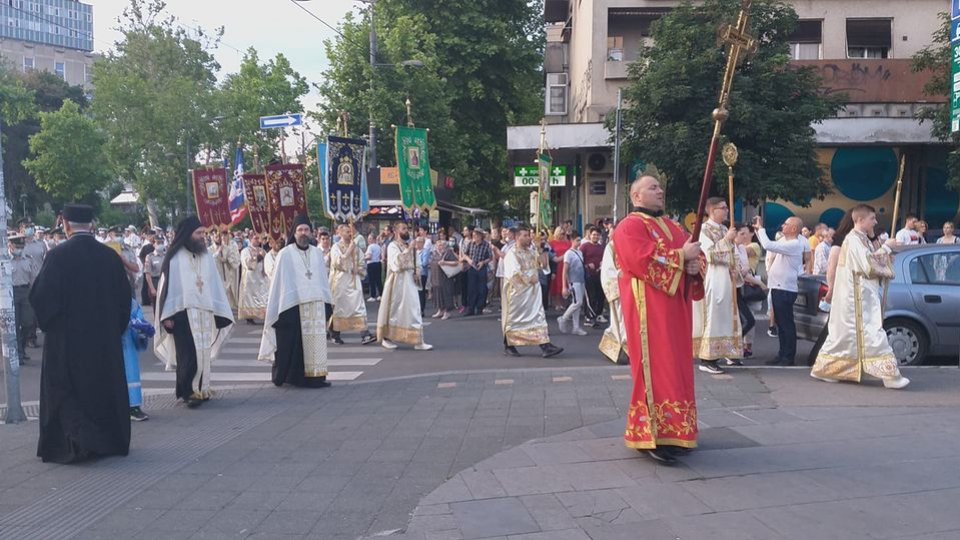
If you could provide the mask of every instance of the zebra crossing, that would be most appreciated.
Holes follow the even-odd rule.
[[[262,330],[261,326],[249,326],[241,323],[235,330],[234,335],[227,342],[212,366],[211,378],[213,386],[255,384],[271,383],[271,364],[257,360]],[[365,346],[355,345],[346,345],[340,346],[330,343],[327,348],[329,373],[327,378],[331,381],[349,381],[357,379],[364,373],[363,369],[375,366],[382,360],[383,356],[392,352],[374,344]],[[160,362],[155,360],[148,365],[142,365],[141,377],[143,388],[169,388],[175,383],[176,375],[171,371],[165,371]],[[356,339],[356,335],[347,335],[347,339]]]

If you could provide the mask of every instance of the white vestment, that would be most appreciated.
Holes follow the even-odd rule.
[[[384,285],[377,321],[377,337],[379,341],[387,340],[404,344],[419,345],[423,343],[422,321],[417,284],[415,278],[417,263],[414,259],[414,250],[399,240],[395,240],[387,247],[387,275]]]
[[[727,227],[707,219],[703,224],[700,239],[701,247],[706,259],[706,266],[704,280],[704,299],[693,302],[693,357],[703,360],[716,360],[724,358],[743,358],[743,342],[736,294],[737,286],[742,283],[742,276],[739,269],[739,258],[735,251],[735,245],[724,238],[727,233]]]
[[[330,284],[334,306],[331,324],[332,330],[340,332],[367,332],[367,317],[366,304],[361,281],[366,272],[363,253],[355,243],[347,244],[341,240],[331,248],[330,257]]]
[[[255,251],[262,253],[261,248],[247,247],[241,253],[241,263],[243,270],[241,278],[240,294],[238,310],[238,319],[264,319],[269,289],[269,281],[264,270],[264,262],[255,255]]]
[[[899,379],[898,362],[893,352],[883,327],[882,300],[882,281],[893,278],[893,272],[889,248],[884,245],[878,249],[874,248],[867,236],[855,230],[847,235],[841,248],[836,273],[828,325],[828,335],[813,367],[812,374],[822,378],[860,382],[862,372],[881,379]]]
[[[270,250],[266,255],[264,259],[264,272],[268,281],[268,292],[270,287],[269,283],[272,283],[273,277],[275,272],[278,256],[279,258],[279,251]]]
[[[231,332],[233,325],[217,330],[214,317],[222,317],[233,323],[233,315],[224,286],[219,276],[212,256],[208,253],[196,255],[185,249],[181,249],[171,258],[168,272],[160,277],[157,289],[157,298],[164,298],[163,306],[157,306],[156,333],[154,340],[154,351],[158,358],[164,362],[167,370],[173,370],[177,362],[174,337],[165,330],[162,322],[182,311],[187,311],[197,355],[197,374],[194,380],[194,392],[205,396],[209,395],[210,373],[210,364],[216,358]],[[198,387],[201,379],[203,383],[203,388]]]
[[[608,239],[602,258],[600,270],[601,284],[606,298],[610,307],[610,316],[609,325],[605,330],[599,345],[599,349],[603,355],[613,362],[618,363],[622,355],[627,356],[627,336],[622,315],[621,308],[619,285],[619,269],[616,263],[615,253],[612,239]]]
[[[310,246],[304,251],[293,242],[282,249],[277,258],[275,272],[272,279],[258,358],[263,361],[273,362],[277,346],[276,331],[273,326],[284,311],[299,306],[305,376],[310,377],[327,376],[326,325],[324,303],[330,303],[331,299],[327,269],[322,252],[316,247]]]
[[[535,247],[524,249],[518,245],[514,245],[505,251],[503,262],[503,285],[502,292],[503,298],[502,329],[507,346],[526,346],[543,345],[549,343],[548,327],[542,301],[542,295],[539,277],[539,255]]]
[[[239,279],[240,255],[238,247],[231,241],[218,246],[214,245],[212,249],[213,256],[216,262],[216,267],[224,286],[232,309],[236,310],[239,293]]]

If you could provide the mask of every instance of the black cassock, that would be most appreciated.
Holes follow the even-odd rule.
[[[121,339],[129,324],[131,293],[126,271],[117,253],[88,234],[79,234],[48,252],[30,295],[30,301],[45,336],[41,377],[39,456],[46,462],[68,463],[99,455],[127,455],[130,442],[129,406]]]
[[[177,361],[176,370],[176,385],[175,389],[176,397],[185,400],[194,395],[192,383],[198,369],[197,353],[187,311],[183,310],[168,318],[174,325],[171,335],[173,336]],[[231,325],[231,320],[215,315],[215,326],[219,330]],[[209,381],[203,381],[200,387],[209,387]]]
[[[302,341],[302,335],[299,304],[280,313],[277,321],[273,326],[276,332],[277,349],[274,354],[274,361],[272,369],[272,381],[276,386],[280,386],[284,383],[302,387],[316,387],[325,386],[326,377],[306,377]]]

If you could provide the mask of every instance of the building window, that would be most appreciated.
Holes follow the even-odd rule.
[[[65,80],[65,62],[55,62],[55,74],[62,79]]]
[[[34,57],[28,57],[24,56],[23,61],[23,72],[29,72],[34,69]]]
[[[792,60],[819,60],[821,57],[822,33],[822,20],[801,20],[792,34],[788,38]]]
[[[547,73],[547,85],[545,114],[550,115],[567,115],[567,96],[568,78],[566,73]]]
[[[624,60],[623,36],[609,36],[607,39],[607,61],[615,61],[619,62]]]
[[[92,72],[91,65],[87,64],[84,64],[84,80],[85,84],[90,84],[92,81]]]
[[[860,58],[871,59],[888,58],[892,44],[891,19],[847,19],[846,24],[848,58]]]

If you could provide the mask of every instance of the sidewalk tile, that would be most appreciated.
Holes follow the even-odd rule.
[[[450,503],[460,501],[468,501],[473,499],[473,497],[463,480],[458,475],[452,478],[436,489],[424,498],[421,503],[426,505],[445,503]]]
[[[454,503],[450,505],[457,524],[463,535],[464,539],[482,538],[499,535],[513,535],[540,531],[539,527],[520,500],[514,497]]]
[[[108,531],[115,531],[121,534],[127,534],[141,530],[146,527],[152,522],[161,516],[165,511],[161,509],[129,509],[121,508],[111,512],[92,524],[89,528],[93,530]]]
[[[747,512],[731,512],[664,519],[664,524],[676,533],[677,538],[701,538],[715,540],[781,540],[785,537],[762,523]]]
[[[594,490],[634,486],[635,482],[621,471],[615,462],[599,462],[574,463],[562,465],[555,465],[544,467],[544,469],[552,470],[556,476],[563,478],[569,482],[575,490]]]
[[[646,520],[633,523],[611,524],[592,524],[584,526],[584,531],[593,540],[637,540],[641,538],[645,540],[677,540],[677,535],[665,524],[660,520]]]
[[[695,515],[709,513],[714,510],[677,484],[659,484],[655,486],[639,485],[634,487],[618,489],[614,491],[629,505],[640,514],[652,519],[666,517]]]
[[[467,470],[460,473],[459,475],[466,485],[474,499],[483,499],[501,497],[508,495],[492,472],[488,471]]]
[[[590,456],[574,443],[566,442],[559,442],[555,443],[535,443],[522,445],[521,447],[537,465],[545,465],[564,464],[586,462],[591,460]]]
[[[214,516],[215,512],[211,510],[182,510],[176,509],[169,510],[148,524],[147,531],[172,532],[195,532],[199,530]]]
[[[513,496],[555,493],[574,490],[573,486],[568,479],[557,476],[554,471],[543,467],[529,467],[493,471],[508,495]]]
[[[225,509],[216,513],[203,525],[202,530],[207,531],[215,531],[233,535],[248,534],[252,532],[256,526],[266,518],[270,513],[269,511],[257,510],[237,510]]]
[[[602,513],[618,511],[629,507],[628,503],[613,490],[608,489],[562,493],[558,493],[556,497],[571,516],[575,518],[586,517]]]
[[[513,535],[508,536],[508,540],[591,540],[581,529],[567,529],[554,531],[525,534]]]
[[[320,518],[319,514],[314,512],[276,510],[269,515],[255,527],[254,532],[289,534],[308,534]]]
[[[566,529],[577,527],[577,523],[566,510],[556,497],[550,493],[546,495],[533,495],[520,497],[521,501],[537,523],[541,530],[545,531]]]
[[[699,500],[704,502],[716,511],[723,512],[838,500],[850,496],[842,492],[833,490],[799,472],[787,472],[785,473],[771,473],[739,477],[716,478],[683,482],[680,486]]]

